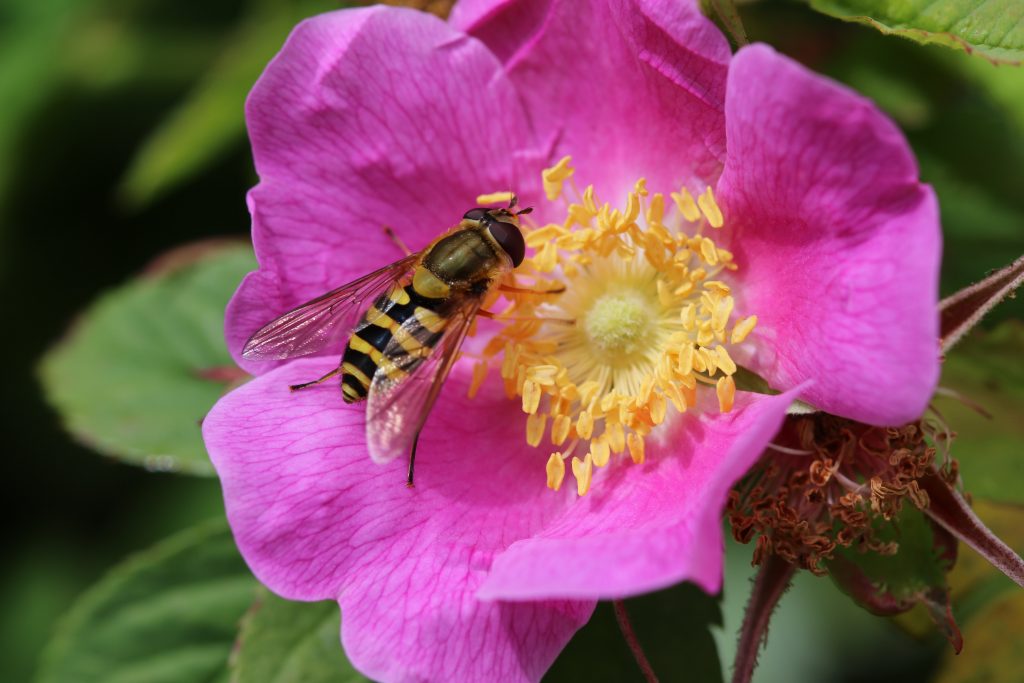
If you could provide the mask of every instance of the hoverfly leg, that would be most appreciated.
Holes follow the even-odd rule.
[[[384,225],[382,228],[386,236],[402,251],[405,256],[409,256],[414,253],[394,231],[391,227]]]
[[[530,316],[508,316],[481,309],[477,311],[477,315],[484,318],[503,321],[532,321],[542,323],[551,323],[571,325],[576,325],[576,320],[557,318]]]
[[[498,290],[503,292],[525,294],[547,295],[550,294],[559,294],[565,291],[564,285],[556,289],[550,290],[537,290],[526,288],[522,288],[503,284],[499,284]]]
[[[308,382],[289,386],[290,391],[296,391],[317,385],[337,375],[341,372],[341,367],[339,366],[323,376],[315,380]]]
[[[407,480],[407,488],[414,488],[414,464],[420,431],[417,432],[413,440],[409,464]]]

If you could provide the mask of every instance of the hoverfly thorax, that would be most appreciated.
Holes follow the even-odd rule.
[[[450,285],[472,284],[481,279],[488,277],[492,271],[503,266],[505,260],[479,229],[458,229],[438,241],[424,257],[423,266],[440,280]]]

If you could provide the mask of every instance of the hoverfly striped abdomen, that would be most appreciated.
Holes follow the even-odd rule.
[[[441,338],[446,322],[441,313],[447,297],[431,297],[416,291],[416,279],[404,287],[397,285],[377,299],[365,314],[361,323],[352,333],[342,359],[342,390],[344,402],[353,403],[361,401],[367,396],[374,374],[382,367],[395,379],[412,372],[424,359]]]

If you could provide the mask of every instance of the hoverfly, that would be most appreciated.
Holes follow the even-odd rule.
[[[513,212],[517,199],[513,196],[508,208],[474,208],[465,213],[461,221],[423,249],[289,311],[255,332],[244,346],[242,357],[252,360],[284,359],[312,354],[340,342],[345,333],[350,333],[339,366],[319,379],[290,387],[299,391],[340,374],[343,401],[354,404],[367,398],[366,435],[370,458],[379,463],[387,462],[408,451],[410,455],[407,484],[413,486],[416,446],[420,432],[457,357],[461,345],[488,294],[500,286],[512,291],[525,291],[502,285],[503,278],[524,261],[525,245],[518,218],[532,209]],[[372,301],[367,309],[360,305]]]

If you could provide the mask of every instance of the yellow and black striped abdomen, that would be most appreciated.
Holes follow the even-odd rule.
[[[389,374],[395,379],[411,372],[422,362],[441,337],[447,320],[439,313],[447,298],[430,298],[418,293],[411,283],[403,287],[398,284],[381,297],[367,310],[362,321],[351,336],[342,358],[342,392],[345,403],[356,403],[366,398],[373,377],[386,357]],[[393,339],[397,342],[388,349]]]

